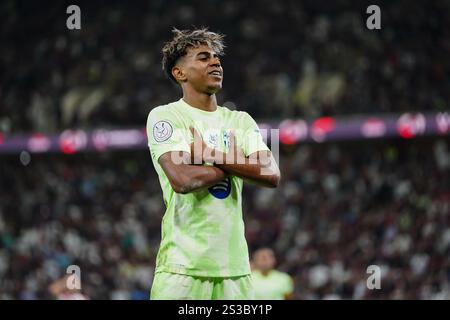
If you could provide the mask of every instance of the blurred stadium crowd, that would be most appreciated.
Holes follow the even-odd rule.
[[[203,25],[225,34],[228,46],[223,62],[225,73],[224,89],[219,100],[231,108],[244,109],[260,120],[294,116],[311,117],[372,112],[444,110],[449,99],[450,73],[450,3],[446,1],[413,2],[404,0],[382,3],[382,29],[373,31],[366,29],[366,9],[370,2],[342,0],[336,1],[312,0],[302,1],[189,1],[133,1],[133,5],[120,1],[80,1],[82,29],[69,31],[66,27],[68,3],[43,1],[33,3],[8,0],[0,4],[2,48],[0,52],[0,130],[6,133],[32,130],[46,132],[73,126],[81,127],[142,125],[150,109],[175,98],[178,89],[169,83],[161,71],[161,49],[164,42],[171,37],[171,27],[186,28]]]
[[[82,28],[79,32],[66,30],[66,2],[21,2],[8,0],[0,4],[0,32],[2,43],[0,54],[0,132],[7,134],[33,131],[52,132],[71,127],[144,126],[150,108],[178,99],[180,93],[161,72],[161,49],[172,27],[210,26],[211,30],[224,33],[229,46],[223,60],[225,79],[219,102],[228,107],[247,111],[257,120],[365,113],[447,110],[450,99],[450,2],[446,1],[396,1],[382,6],[382,30],[368,31],[365,26],[367,2],[310,0],[281,2],[273,1],[193,1],[189,4],[175,0],[134,1],[132,6],[122,1],[81,1]],[[448,138],[406,141],[400,140],[314,144],[283,147],[280,157],[282,184],[274,190],[244,186],[244,216],[250,252],[267,245],[275,250],[280,269],[287,272],[295,279],[295,299],[450,299],[450,142]],[[71,155],[32,155],[30,165],[22,166],[18,156],[0,156],[0,299],[53,299],[48,286],[64,275],[66,266],[74,264],[81,266],[82,292],[93,299],[148,299],[160,237],[160,222],[165,209],[160,188],[148,151],[90,153]],[[366,290],[367,267],[374,264],[382,268],[381,290]]]
[[[419,142],[404,141],[378,142],[369,145],[359,142],[340,144],[308,145],[283,151],[280,163],[284,181],[278,189],[264,189],[248,186],[244,188],[244,218],[246,222],[246,234],[251,252],[262,246],[271,246],[277,254],[280,268],[295,278],[295,299],[450,299],[450,140],[426,140]],[[48,285],[63,275],[68,265],[75,264],[81,266],[82,292],[93,299],[147,299],[160,237],[160,224],[164,209],[156,174],[151,168],[147,152],[95,155],[87,154],[68,157],[37,156],[25,168],[15,157],[4,160],[1,171],[0,208],[0,299],[23,299],[52,298],[48,291]],[[377,264],[382,270],[381,289],[371,291],[366,288],[366,267]]]

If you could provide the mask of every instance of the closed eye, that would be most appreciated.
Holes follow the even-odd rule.
[[[209,60],[210,59],[217,59],[217,60],[220,64],[220,59],[218,55],[214,53],[215,54],[211,54],[208,52],[201,52],[197,54],[197,59],[201,61],[205,61],[205,62]]]

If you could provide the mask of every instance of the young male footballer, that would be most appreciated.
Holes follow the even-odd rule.
[[[183,96],[178,101],[152,108],[147,120],[147,134],[152,161],[158,175],[166,208],[162,223],[162,239],[157,257],[155,274],[150,295],[150,299],[194,299],[198,300],[217,299],[253,299],[254,295],[242,214],[242,189],[244,180],[267,187],[276,188],[280,179],[280,172],[273,156],[263,140],[257,124],[247,112],[233,111],[217,105],[216,94],[222,87],[223,71],[220,60],[224,48],[223,35],[203,29],[181,31],[174,28],[172,40],[166,43],[163,49],[162,65],[169,78],[182,87]]]

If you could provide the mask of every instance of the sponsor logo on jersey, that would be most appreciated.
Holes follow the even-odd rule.
[[[224,199],[228,197],[230,195],[231,191],[231,179],[229,176],[228,178],[224,180],[209,188],[208,189],[209,192],[216,198],[220,199]]]

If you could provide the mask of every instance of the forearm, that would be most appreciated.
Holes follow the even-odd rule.
[[[226,173],[240,177],[262,186],[271,187],[277,187],[280,177],[279,171],[274,159],[269,153],[265,153],[264,157],[260,157],[260,154],[254,154],[249,157],[239,156],[235,156],[234,158],[230,158],[228,154],[216,150],[212,150],[208,153],[211,154],[211,159],[206,159],[215,164],[218,168],[223,169]]]
[[[159,160],[158,160],[168,179],[172,188],[175,192],[184,194],[196,191],[203,188],[207,188],[216,184],[226,178],[227,174],[222,169],[212,166],[200,165],[202,166],[195,165],[191,165],[191,154],[184,152],[169,152],[160,156]]]
[[[241,164],[236,163],[226,164],[228,163],[220,164],[216,164],[217,167],[223,170],[231,175],[235,175],[251,182],[258,185],[268,187],[277,187],[279,177],[268,167],[264,166],[259,163],[250,163],[250,159],[246,158],[245,163]]]
[[[176,192],[184,194],[200,190],[201,189],[210,187],[225,179],[228,175],[222,169],[213,166],[209,166],[183,165],[182,170],[180,170],[179,175],[178,181],[173,187]]]

